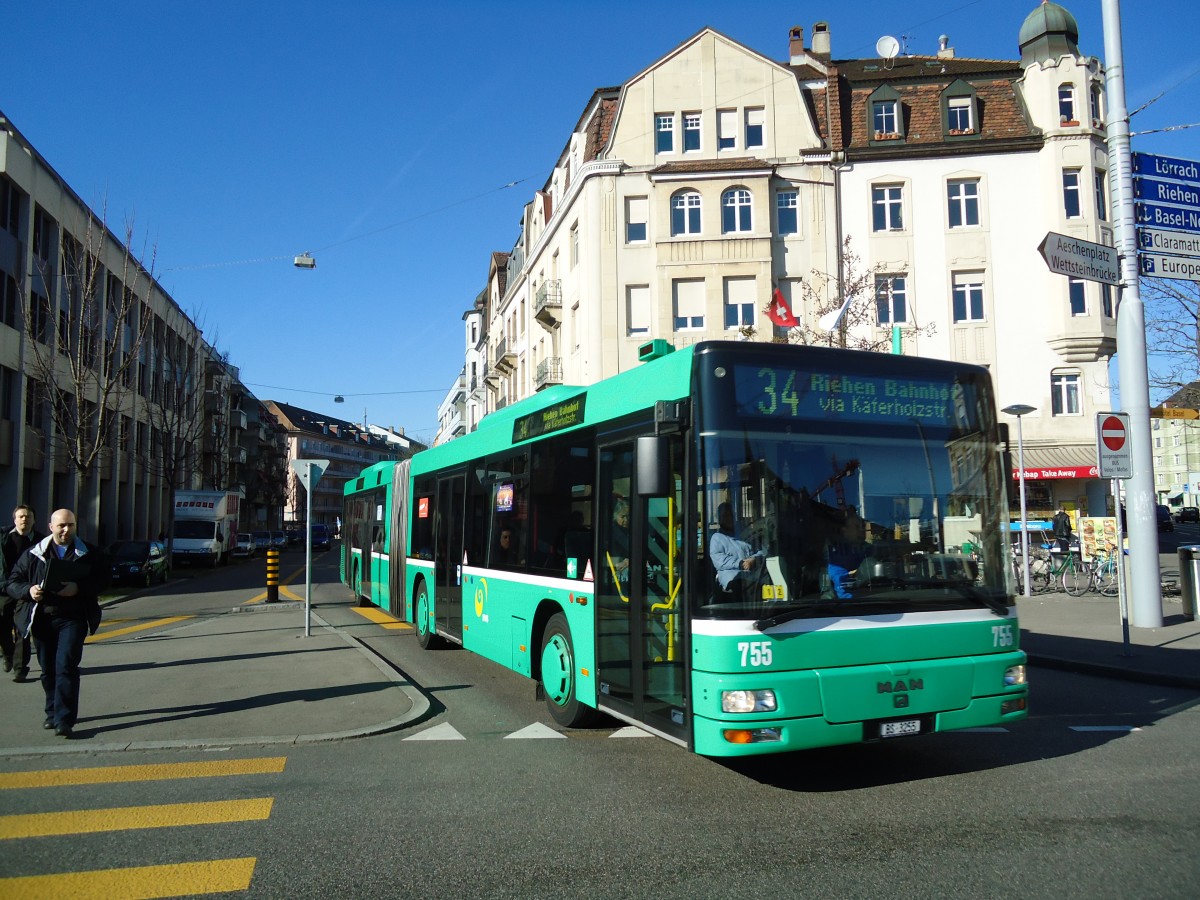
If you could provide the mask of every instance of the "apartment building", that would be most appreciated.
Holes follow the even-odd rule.
[[[796,340],[799,333],[768,320],[764,313],[777,290],[802,324],[813,326],[847,280],[847,240],[875,281],[870,314],[852,326],[864,338],[893,337],[898,351],[986,365],[994,375],[1000,407],[1021,402],[1037,409],[1022,420],[1031,515],[1062,505],[1092,512],[1105,510],[1108,484],[1096,476],[1093,413],[1110,408],[1108,362],[1115,350],[1115,297],[1108,287],[1050,274],[1037,246],[1048,231],[1112,244],[1105,138],[1103,70],[1098,60],[1079,51],[1076,20],[1062,6],[1046,2],[1012,25],[1022,55],[1018,61],[960,58],[946,39],[924,57],[881,41],[879,58],[837,60],[827,23],[787,31],[787,58],[780,62],[706,27],[621,85],[594,90],[559,154],[553,174],[525,205],[513,249],[492,255],[485,289],[471,307],[484,326],[482,335],[481,386],[461,394],[490,412],[556,383],[591,383],[637,364],[637,346],[655,337],[683,345],[705,339]]]

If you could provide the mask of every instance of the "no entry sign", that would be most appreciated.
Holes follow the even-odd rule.
[[[1097,450],[1100,476],[1107,478],[1128,478],[1132,476],[1132,460],[1128,438],[1129,418],[1127,414],[1111,412],[1097,413]]]

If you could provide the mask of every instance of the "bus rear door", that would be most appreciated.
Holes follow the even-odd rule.
[[[462,579],[464,549],[462,527],[464,520],[465,471],[460,471],[438,480],[435,532],[435,579],[435,621],[438,632],[460,643],[462,639]]]

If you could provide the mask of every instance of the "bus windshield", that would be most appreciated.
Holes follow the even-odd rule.
[[[777,620],[797,617],[907,612],[917,610],[985,607],[1006,610],[1010,591],[1004,525],[1007,521],[1003,475],[987,377],[980,369],[916,360],[877,377],[866,354],[840,354],[836,377],[789,362],[777,367],[759,357],[752,363],[715,365],[701,373],[699,570],[693,612],[703,617]]]

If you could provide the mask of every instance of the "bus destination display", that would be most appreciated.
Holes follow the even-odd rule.
[[[516,443],[559,430],[583,424],[586,395],[582,394],[571,399],[563,401],[514,420],[512,443]]]
[[[788,420],[836,420],[865,423],[917,421],[932,425],[968,425],[963,386],[958,384],[920,379],[877,376],[865,374],[830,374],[771,366],[739,365],[734,367],[735,393],[738,416]]]

